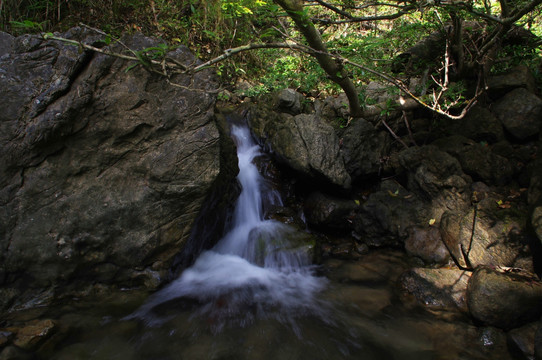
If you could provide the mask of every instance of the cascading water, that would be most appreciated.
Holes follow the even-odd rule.
[[[321,312],[322,307],[313,296],[325,287],[326,281],[313,275],[313,269],[306,244],[298,240],[300,236],[299,232],[289,226],[273,220],[264,219],[263,212],[262,197],[270,198],[272,203],[280,202],[280,197],[269,190],[265,191],[265,180],[259,173],[252,160],[261,155],[260,148],[254,142],[247,127],[235,125],[232,128],[232,135],[237,145],[239,168],[238,180],[242,188],[241,193],[236,203],[232,228],[218,243],[214,248],[201,254],[192,267],[185,270],[179,278],[157,293],[131,317],[144,318],[148,323],[159,322],[163,320],[155,309],[173,300],[184,299],[195,301],[200,305],[197,313],[211,317],[217,331],[228,321],[244,324],[256,316],[268,316],[272,313],[279,320],[290,321],[296,315]]]

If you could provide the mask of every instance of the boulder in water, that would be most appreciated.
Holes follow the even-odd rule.
[[[505,329],[510,329],[518,327],[542,316],[542,285],[534,275],[527,272],[520,272],[513,269],[501,268],[478,267],[469,281],[467,289],[467,302],[470,313],[475,319],[485,324]]]

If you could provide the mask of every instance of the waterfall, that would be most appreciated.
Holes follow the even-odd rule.
[[[237,146],[239,169],[238,180],[242,189],[235,206],[231,229],[211,250],[203,252],[191,267],[185,270],[180,277],[163,289],[156,293],[131,317],[141,318],[150,323],[161,322],[160,316],[152,310],[173,300],[186,299],[200,304],[197,313],[214,318],[219,328],[229,321],[244,323],[256,316],[269,316],[273,314],[279,319],[286,319],[308,313],[317,313],[320,307],[314,296],[323,289],[326,283],[324,279],[314,276],[310,257],[307,250],[307,244],[300,240],[300,233],[291,227],[274,220],[264,219],[263,198],[272,199],[281,206],[280,197],[266,186],[264,179],[253,162],[256,157],[262,155],[259,147],[253,140],[247,126],[232,125],[232,136]]]

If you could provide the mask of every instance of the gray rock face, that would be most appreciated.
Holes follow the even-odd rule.
[[[373,176],[377,175],[381,169],[384,156],[386,156],[389,148],[389,135],[381,131],[377,131],[373,125],[362,118],[353,120],[343,133],[341,152],[343,156],[346,169],[352,178],[357,179],[369,176]]]
[[[407,238],[411,227],[425,223],[430,217],[430,211],[427,205],[422,202],[413,193],[408,191],[399,184],[390,180],[386,180],[381,183],[380,190],[370,195],[366,202],[361,205],[359,212],[353,219],[353,223],[355,230],[361,237],[363,242],[371,246],[398,246]]]
[[[351,187],[351,179],[344,166],[344,162],[339,152],[339,140],[332,127],[316,115],[301,114],[294,116],[284,113],[269,113],[265,114],[258,112],[252,117],[251,126],[254,132],[274,154],[277,159],[305,177],[337,186],[346,189]]]
[[[518,327],[539,318],[542,313],[542,284],[536,280],[532,274],[525,274],[510,272],[480,266],[474,273],[469,281],[467,289],[467,302],[470,313],[476,319],[488,325],[506,329]]]
[[[507,131],[520,141],[536,135],[539,133],[542,120],[542,100],[524,88],[519,88],[510,92],[494,104],[492,111],[499,119]]]
[[[348,224],[347,219],[350,217],[357,206],[354,201],[332,197],[318,192],[310,194],[305,202],[304,211],[308,223],[312,225],[329,228],[343,229],[348,228]]]
[[[493,198],[488,198],[479,203],[476,213],[474,207],[463,213],[459,213],[452,211],[448,211],[443,214],[440,225],[441,236],[448,249],[462,266],[468,266],[465,256],[474,268],[481,265],[504,266],[513,266],[516,260],[525,256],[524,252],[527,242],[524,232],[524,226],[525,220],[497,207],[497,200]]]
[[[475,142],[462,136],[452,136],[440,139],[434,142],[433,144],[458,159],[464,172],[476,180],[480,180],[490,184],[497,184],[501,185],[509,181],[513,174],[513,168],[509,161],[505,158],[492,152],[490,147]]]
[[[158,286],[177,253],[181,250],[206,197],[219,176],[219,134],[213,119],[214,96],[205,91],[216,87],[216,81],[208,71],[192,76],[177,75],[172,81],[197,90],[169,86],[163,79],[137,67],[127,72],[128,62],[105,56],[78,52],[78,48],[30,36],[13,39],[11,52],[0,58],[0,96],[4,101],[0,116],[0,150],[3,159],[0,166],[0,309],[30,301],[47,302],[52,298],[73,289],[65,289],[61,286],[69,281],[76,290],[95,282],[123,286]],[[123,42],[137,50],[157,44],[155,40],[136,35]],[[169,54],[182,63],[197,61],[184,47]],[[84,35],[76,29],[64,36],[77,38]]]

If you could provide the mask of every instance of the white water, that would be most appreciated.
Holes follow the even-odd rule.
[[[241,193],[236,203],[232,230],[223,237],[213,249],[203,252],[192,267],[185,270],[180,277],[163,289],[155,294],[134,314],[129,318],[140,317],[152,325],[164,321],[153,309],[178,299],[188,299],[199,303],[198,314],[212,317],[217,324],[218,330],[228,321],[245,324],[256,316],[275,316],[280,320],[291,321],[291,317],[309,313],[316,314],[321,310],[315,295],[325,287],[325,280],[314,276],[306,245],[299,241],[300,233],[288,226],[276,221],[263,219],[262,196],[280,203],[280,198],[274,193],[261,190],[266,188],[264,179],[259,173],[253,161],[260,154],[260,149],[253,141],[247,127],[233,126],[232,133],[238,149],[239,169],[238,179],[242,188]]]

